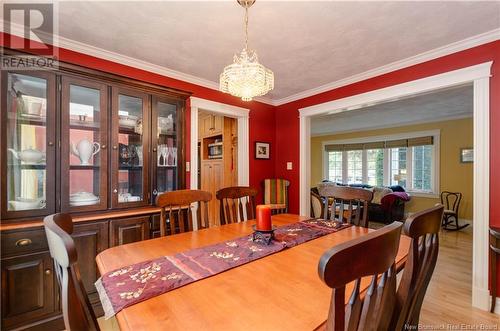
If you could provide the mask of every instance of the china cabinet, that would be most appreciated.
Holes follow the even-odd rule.
[[[4,330],[63,330],[62,318],[57,284],[42,222],[44,216],[58,212],[68,212],[74,217],[74,238],[83,283],[97,316],[102,316],[102,308],[93,283],[99,276],[95,262],[95,256],[106,248],[154,237],[159,227],[158,218],[159,210],[153,204],[158,193],[185,188],[185,132],[184,125],[185,101],[189,93],[67,64],[61,63],[58,71],[1,71],[0,169],[2,178],[0,196],[1,290],[2,294],[1,325]]]
[[[2,72],[2,91],[1,106],[2,110],[1,169],[2,182],[1,189],[1,219],[46,215],[54,212],[56,196],[52,194],[55,190],[56,181],[54,177],[56,152],[56,134],[55,75],[47,72]]]

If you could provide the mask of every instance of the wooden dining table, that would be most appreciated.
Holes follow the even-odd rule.
[[[117,313],[116,317],[121,330],[312,330],[324,322],[327,317],[332,290],[321,281],[317,271],[319,259],[324,252],[336,245],[362,236],[374,230],[353,226],[334,233],[324,236],[187,285],[128,307]],[[250,221],[231,224],[113,247],[101,252],[96,259],[99,270],[101,274],[132,264],[161,256],[170,255],[191,249],[218,243],[251,234],[254,221]],[[280,226],[311,218],[290,214],[279,214],[272,217],[273,225]],[[402,235],[396,261],[400,267],[406,261],[410,241],[408,237]],[[366,289],[370,283],[368,279],[362,283],[362,288]],[[353,256],[353,259],[363,259],[363,256]],[[345,293],[350,293],[351,289],[349,284]]]

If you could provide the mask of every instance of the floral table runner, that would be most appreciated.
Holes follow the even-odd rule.
[[[230,269],[283,250],[343,229],[351,225],[334,221],[327,221],[320,219],[311,219],[280,227],[275,230],[275,237],[269,246],[261,242],[252,240],[252,235],[249,235],[209,246],[193,249],[170,256],[165,256],[131,265],[107,273],[97,280],[95,284],[107,319],[113,316],[124,308],[204,278],[209,277]]]

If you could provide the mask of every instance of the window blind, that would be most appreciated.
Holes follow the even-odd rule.
[[[325,151],[329,152],[334,151],[366,150],[372,149],[393,148],[408,147],[428,145],[433,145],[434,141],[433,136],[425,136],[423,137],[419,137],[413,138],[392,140],[382,141],[378,141],[363,143],[341,144],[333,144],[325,145]]]

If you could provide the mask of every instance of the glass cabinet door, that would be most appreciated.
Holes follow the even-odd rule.
[[[182,128],[180,124],[181,108],[180,104],[175,100],[153,96],[152,101],[152,145],[154,154],[152,158],[153,166],[153,200],[158,195],[165,192],[179,189],[179,176],[183,173],[178,169],[183,166],[182,151],[179,146]]]
[[[62,178],[61,202],[63,211],[77,211],[106,209],[107,203],[107,94],[105,85],[69,77],[62,77],[62,137],[61,142],[62,164],[61,168]]]
[[[112,164],[113,168],[112,177],[112,201],[114,206],[122,206],[127,207],[145,205],[149,203],[149,192],[147,189],[148,182],[149,148],[147,136],[149,132],[149,96],[135,91],[130,91],[114,87],[113,89],[112,104],[113,113],[112,124],[113,143],[112,152]]]
[[[55,78],[53,74],[44,72],[2,72],[2,81],[2,125],[2,218],[7,218],[44,215],[53,213],[55,209],[55,146]]]

